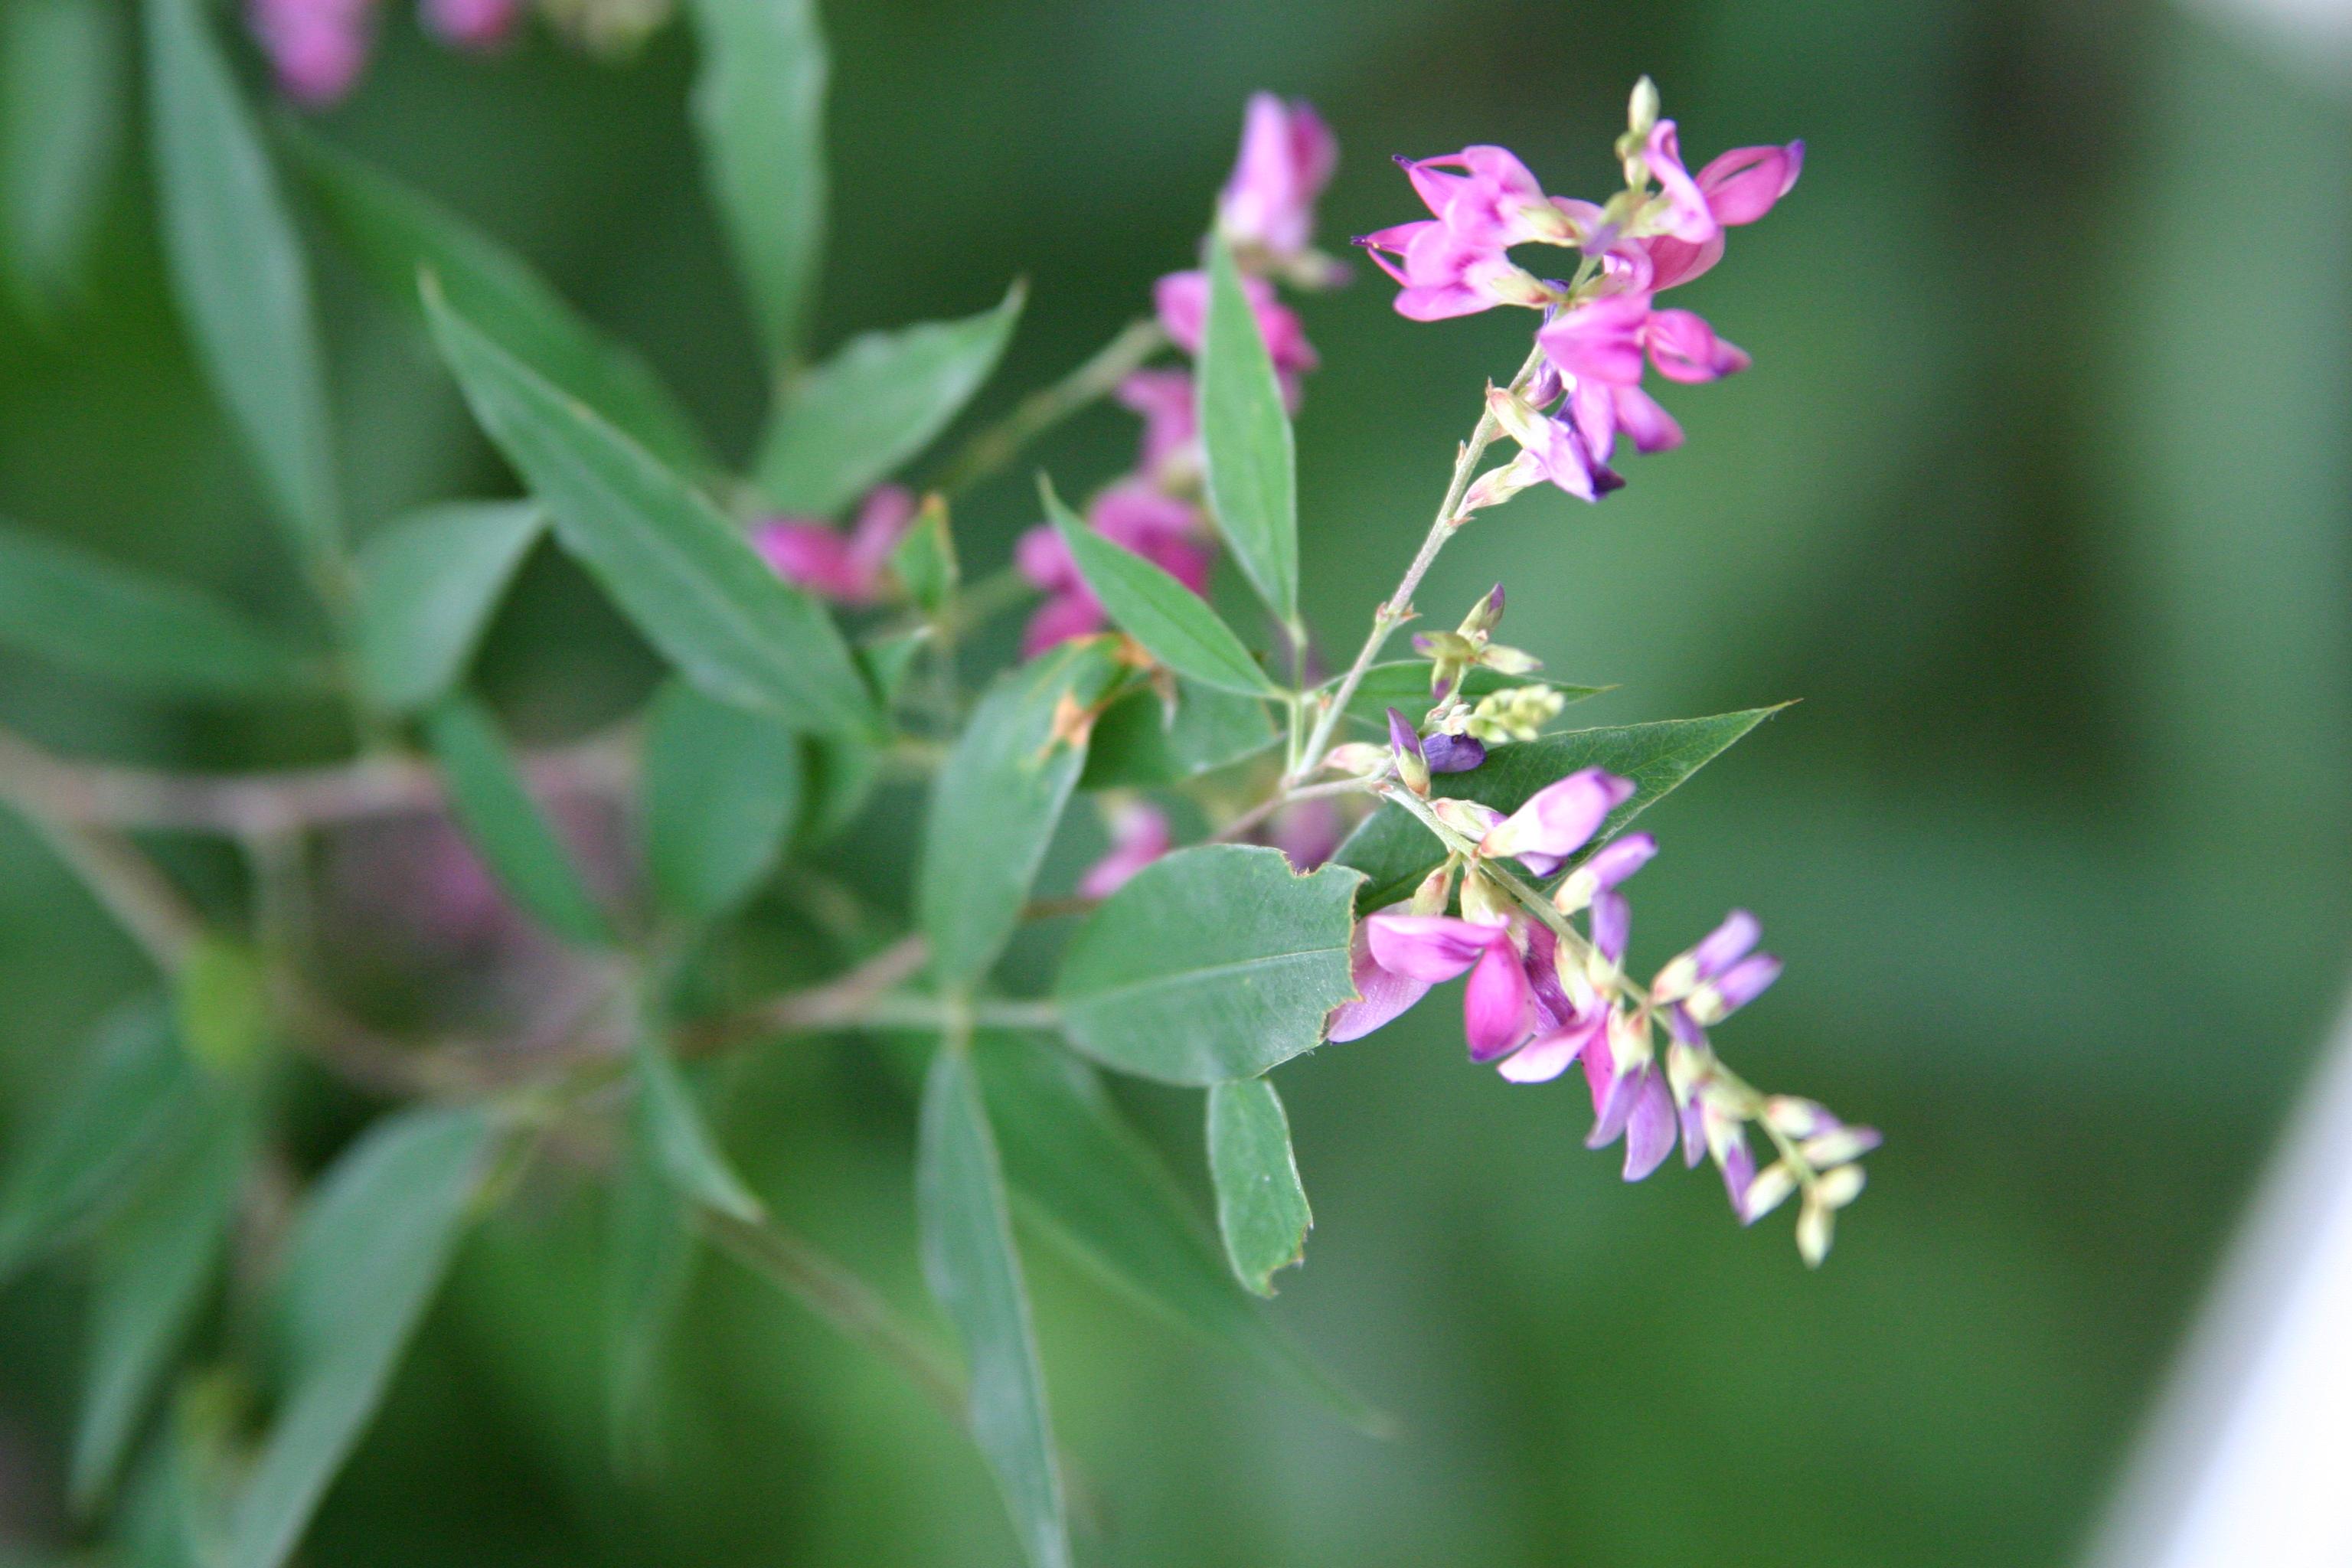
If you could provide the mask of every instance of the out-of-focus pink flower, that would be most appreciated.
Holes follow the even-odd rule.
[[[337,102],[352,89],[365,65],[373,42],[375,0],[249,0],[248,20],[284,93],[305,107],[319,108]]]
[[[1327,798],[1311,798],[1292,803],[1276,812],[1258,836],[1263,841],[1282,851],[1297,872],[1308,873],[1328,863],[1344,838],[1349,823],[1336,802]]]
[[[1718,337],[1704,319],[1684,309],[1651,311],[1642,337],[1652,364],[1666,378],[1688,384],[1710,382],[1748,368],[1751,362],[1748,353]]]
[[[1440,220],[1423,220],[1397,226],[1358,237],[1355,242],[1402,288],[1393,304],[1400,314],[1415,321],[1434,321],[1478,312],[1500,304],[1540,308],[1557,302],[1561,291],[1511,262],[1499,247],[1463,238]]]
[[[1317,112],[1303,100],[1284,100],[1270,92],[1258,92],[1248,100],[1239,158],[1218,200],[1218,226],[1236,248],[1255,249],[1276,263],[1294,259],[1306,251],[1312,240],[1316,204],[1337,165],[1337,141]]]
[[[882,596],[889,558],[913,520],[917,508],[914,494],[901,486],[882,486],[868,493],[850,531],[845,533],[820,521],[777,518],[756,527],[753,542],[773,569],[788,581],[839,604],[873,605]]]
[[[1709,162],[1698,174],[1693,183],[1717,228],[1696,242],[1667,233],[1638,242],[1648,257],[1651,273],[1645,287],[1659,290],[1689,281],[1708,270],[1720,259],[1725,246],[1721,228],[1758,221],[1793,186],[1801,170],[1805,144],[1801,140],[1781,147],[1767,145],[1736,148]]]
[[[497,48],[512,37],[522,12],[521,0],[420,0],[421,16],[427,29],[446,43],[461,48],[482,50]]]
[[[1592,299],[1559,312],[1538,331],[1538,340],[1549,363],[1565,376],[1621,384],[1638,384],[1643,373],[1643,333],[1652,313],[1649,295],[1621,294]]]
[[[1197,419],[1196,395],[1192,376],[1186,371],[1162,369],[1136,371],[1119,384],[1115,395],[1121,405],[1140,416],[1144,422],[1139,467],[1145,475],[1156,478],[1175,468],[1189,468],[1196,461]]]
[[[1144,868],[1168,853],[1173,841],[1167,815],[1149,803],[1128,801],[1113,806],[1110,815],[1111,848],[1082,875],[1076,888],[1080,896],[1097,900],[1108,897]]]
[[[1244,277],[1241,283],[1277,373],[1286,377],[1286,392],[1292,390],[1294,377],[1314,369],[1319,362],[1296,313],[1279,301],[1272,285],[1260,278]],[[1204,329],[1210,283],[1206,273],[1196,269],[1167,274],[1155,283],[1154,297],[1158,318],[1170,338],[1189,354],[1198,355]]]
[[[1162,567],[1194,593],[1205,595],[1213,555],[1198,537],[1199,519],[1192,506],[1132,478],[1103,491],[1088,508],[1087,521],[1097,532]],[[1059,644],[1103,629],[1108,616],[1086,583],[1059,532],[1050,524],[1041,524],[1024,532],[1016,543],[1015,564],[1023,576],[1049,595],[1029,621],[1022,642],[1024,658]]]
[[[1699,1039],[1700,1034],[1759,996],[1777,980],[1782,966],[1779,958],[1751,952],[1760,936],[1760,926],[1746,910],[1734,910],[1717,928],[1689,951],[1670,961],[1657,974],[1651,988],[1654,1002],[1669,1010],[1669,1022],[1677,1038]]]

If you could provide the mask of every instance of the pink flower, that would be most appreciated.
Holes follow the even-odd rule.
[[[1191,467],[1198,434],[1194,381],[1188,371],[1164,370],[1138,370],[1119,384],[1115,395],[1121,405],[1141,416],[1144,422],[1139,467],[1143,473],[1156,477],[1172,466]]]
[[[1535,999],[1511,926],[1485,924],[1441,915],[1418,916],[1381,913],[1366,920],[1370,957],[1381,970],[1426,986],[1471,973],[1464,1005],[1465,1037],[1473,1061],[1488,1062],[1521,1045],[1536,1026]]]
[[[1397,159],[1431,213],[1464,243],[1497,250],[1526,243],[1576,245],[1597,225],[1601,210],[1590,204],[1547,196],[1531,173],[1513,153],[1499,146],[1474,145],[1460,153],[1425,160]]]
[[[1517,858],[1539,879],[1551,876],[1599,830],[1609,813],[1633,795],[1634,783],[1596,768],[1585,768],[1538,791],[1516,811],[1487,831],[1478,848],[1483,856]]]
[[[1149,864],[1168,854],[1172,843],[1171,826],[1163,811],[1141,802],[1122,802],[1112,808],[1109,824],[1112,847],[1082,875],[1076,888],[1080,896],[1091,899],[1108,898]]]
[[[1318,361],[1296,314],[1279,301],[1271,284],[1261,279],[1244,276],[1242,285],[1277,373],[1284,376],[1286,393],[1295,385],[1294,377],[1315,368]],[[1171,340],[1190,354],[1199,354],[1208,302],[1209,280],[1205,272],[1195,269],[1164,275],[1155,284],[1154,298],[1159,320]]]
[[[1656,975],[1652,987],[1653,1001],[1669,1010],[1669,1022],[1676,1037],[1695,1041],[1704,1038],[1703,1032],[1758,997],[1776,981],[1783,968],[1780,960],[1769,954],[1751,952],[1761,933],[1758,921],[1745,910],[1733,910],[1717,928],[1689,951],[1670,961]]]
[[[1192,506],[1132,478],[1105,490],[1090,504],[1087,520],[1097,532],[1164,568],[1196,594],[1205,595],[1213,556],[1198,538],[1199,516]],[[1108,623],[1107,614],[1086,584],[1058,531],[1050,524],[1041,524],[1024,532],[1016,544],[1015,564],[1021,574],[1049,595],[1029,621],[1022,644],[1024,658],[1063,642],[1099,631]]]
[[[1349,824],[1336,802],[1327,798],[1311,798],[1292,803],[1277,811],[1252,839],[1280,849],[1297,872],[1311,872],[1329,861],[1345,837]]]
[[[426,28],[442,40],[458,47],[481,50],[498,47],[510,38],[521,12],[521,0],[421,0],[421,14]]]
[[[759,525],[753,534],[755,546],[782,577],[822,596],[844,604],[863,605],[877,603],[882,596],[889,558],[915,516],[917,501],[904,487],[881,486],[867,494],[851,531],[845,534],[822,522],[777,518]]]
[[[1248,100],[1239,158],[1218,200],[1218,226],[1235,248],[1257,250],[1273,261],[1287,261],[1302,254],[1311,243],[1317,200],[1331,177],[1338,157],[1337,141],[1316,111],[1302,99],[1286,103],[1273,93],[1258,92]]]
[[[1423,220],[1386,228],[1356,239],[1378,265],[1402,287],[1394,303],[1399,313],[1415,321],[1433,321],[1478,312],[1500,304],[1542,308],[1558,300],[1560,291],[1509,261],[1500,247],[1463,238],[1441,220]]]
[[[1661,119],[1650,129],[1643,157],[1653,176],[1658,180],[1664,198],[1665,213],[1658,226],[1665,235],[1688,243],[1703,243],[1719,235],[1720,224],[1711,212],[1706,196],[1685,169],[1680,157],[1676,122]]]
[[[373,41],[374,0],[249,0],[248,21],[259,45],[269,59],[281,90],[304,107],[320,108],[338,101],[352,89],[365,65]]]
[[[1750,356],[1717,335],[1704,319],[1685,310],[1654,310],[1646,292],[1601,296],[1557,313],[1536,335],[1567,394],[1567,412],[1593,462],[1605,464],[1613,448],[1616,431],[1624,428],[1643,453],[1672,448],[1683,441],[1681,426],[1640,387],[1644,359],[1667,379],[1686,383],[1708,382],[1747,368]]]
[[[1738,148],[1718,156],[1699,172],[1693,184],[1716,227],[1714,232],[1694,242],[1668,233],[1639,242],[1647,253],[1651,272],[1647,287],[1657,290],[1686,282],[1712,268],[1725,249],[1721,228],[1752,223],[1762,217],[1794,184],[1801,170],[1804,147],[1800,140],[1782,147],[1766,145]]]

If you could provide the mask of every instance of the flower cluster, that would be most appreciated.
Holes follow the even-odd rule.
[[[247,23],[271,65],[281,92],[306,108],[324,108],[341,100],[356,86],[373,53],[381,0],[247,0]],[[607,53],[629,48],[668,17],[673,0],[541,0],[541,7],[557,26],[593,49]],[[529,0],[417,0],[417,16],[426,33],[446,45],[472,52],[488,52],[507,45],[517,32]]]
[[[1218,203],[1217,226],[1244,272],[1243,284],[1290,406],[1297,410],[1304,377],[1318,363],[1297,316],[1277,295],[1276,279],[1311,289],[1338,281],[1338,267],[1312,248],[1315,206],[1337,163],[1337,142],[1318,115],[1306,103],[1260,92],[1248,104],[1240,154]],[[1129,375],[1118,388],[1118,399],[1144,420],[1137,468],[1099,491],[1086,508],[1086,521],[1097,531],[1160,565],[1194,592],[1204,595],[1214,557],[1214,534],[1202,504],[1193,378],[1187,370],[1144,369]],[[1024,657],[1104,628],[1108,619],[1052,525],[1040,523],[1019,541],[1015,565],[1046,596],[1024,633]],[[1206,272],[1193,268],[1163,276],[1154,287],[1155,314],[1167,339],[1188,355],[1198,355],[1205,323],[1210,283]]]
[[[1465,515],[1545,481],[1590,502],[1623,482],[1608,466],[1621,430],[1644,454],[1679,446],[1684,433],[1672,416],[1642,388],[1645,363],[1669,381],[1708,382],[1747,367],[1749,358],[1690,310],[1657,308],[1655,296],[1711,269],[1723,252],[1725,228],[1757,221],[1792,186],[1801,167],[1803,143],[1741,148],[1723,154],[1693,175],[1684,166],[1675,121],[1659,119],[1657,92],[1645,77],[1633,93],[1627,133],[1617,143],[1627,185],[1603,205],[1548,195],[1518,158],[1499,146],[1474,146],[1437,159],[1399,160],[1433,217],[1388,227],[1357,240],[1402,287],[1395,307],[1412,320],[1433,321],[1510,304],[1543,311],[1534,373],[1490,394],[1490,414],[1520,448],[1512,461],[1480,477],[1464,500]],[[1568,282],[1541,279],[1510,258],[1513,247],[1545,244],[1581,253],[1575,277]]]

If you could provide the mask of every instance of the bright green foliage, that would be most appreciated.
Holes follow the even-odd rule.
[[[939,1049],[923,1092],[917,1173],[917,1204],[926,1279],[964,1346],[970,1372],[969,1422],[973,1438],[996,1478],[1032,1568],[1066,1568],[1070,1561],[1064,1497],[1025,1286],[1013,1239],[1002,1169],[968,1049],[950,1042]]]
[[[322,562],[337,550],[342,527],[331,451],[325,374],[312,317],[308,266],[275,173],[213,35],[212,8],[199,0],[144,0],[149,119],[164,250],[183,321],[211,384],[251,452],[271,503],[305,561]]]
[[[648,714],[643,757],[643,819],[647,868],[655,890],[672,912],[691,921],[711,920],[736,907],[779,862],[802,809],[803,764],[800,737],[773,715],[722,703],[675,679],[656,697]]]
[[[1212,513],[1244,574],[1273,613],[1286,624],[1296,622],[1298,578],[1295,441],[1270,354],[1251,310],[1229,250],[1219,239],[1209,246],[1210,295],[1198,374],[1199,422]]]
[[[1017,281],[996,307],[970,317],[858,335],[819,366],[789,384],[776,408],[757,468],[758,485],[771,504],[790,514],[834,515],[925,448],[982,387],[999,362],[1021,312],[1026,291]]]
[[[493,716],[478,700],[461,692],[444,700],[427,716],[427,731],[434,752],[449,788],[453,807],[475,847],[515,900],[553,933],[584,945],[604,945],[612,940],[610,924],[582,880],[567,849],[527,790]]]
[[[369,537],[355,557],[360,669],[373,700],[390,712],[408,712],[425,707],[447,692],[461,678],[513,575],[545,527],[545,512],[533,502],[443,502],[390,522]]]
[[[481,423],[554,518],[559,542],[583,563],[643,634],[690,679],[719,699],[770,708],[808,725],[844,724],[862,730],[873,723],[872,700],[837,629],[819,606],[782,581],[712,505],[661,462],[498,346],[445,300],[427,299],[436,339]]]
[[[1698,719],[1571,731],[1491,750],[1484,765],[1468,773],[1444,775],[1441,793],[1508,811],[1515,810],[1538,790],[1583,767],[1597,766],[1634,782],[1636,792],[1612,813],[1591,842],[1594,848],[1777,710],[1769,707]],[[1365,873],[1358,905],[1368,912],[1402,900],[1444,859],[1444,849],[1425,828],[1397,806],[1390,805],[1366,820],[1341,847],[1335,861]]]
[[[1335,866],[1298,877],[1278,849],[1215,844],[1182,850],[1146,867],[1107,901],[1071,939],[1055,988],[1072,1042],[1111,1068],[1169,1082],[1202,1085],[1255,1076],[1318,1045],[1329,1011],[1357,995],[1349,977],[1350,908],[1358,878]]]
[[[1207,1152],[1216,1191],[1219,1225],[1234,1274],[1256,1295],[1273,1296],[1272,1274],[1303,1261],[1305,1240],[1313,1222],[1293,1154],[1286,1112],[1272,1084],[1263,1078],[1213,1084],[1207,1094]]]
[[[1086,758],[1087,710],[1099,700],[1115,672],[1111,654],[1101,638],[1064,644],[1001,678],[980,703],[934,783],[916,890],[918,921],[931,942],[933,969],[950,985],[969,985],[992,967],[1010,937]]]
[[[275,1421],[236,1506],[217,1568],[278,1568],[291,1556],[317,1505],[380,1404],[404,1349],[440,1281],[480,1182],[492,1142],[492,1123],[483,1110],[416,1108],[378,1121],[340,1157],[306,1204],[289,1242],[278,1312],[288,1378]]]

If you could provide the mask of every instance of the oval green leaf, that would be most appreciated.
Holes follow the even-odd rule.
[[[710,921],[734,909],[772,871],[783,854],[802,806],[803,765],[800,735],[771,714],[717,701],[680,681],[672,681],[651,703],[644,743],[643,810],[647,869],[656,895],[670,910],[689,921]]]
[[[1216,1195],[1219,1224],[1228,1258],[1236,1276],[1254,1294],[1274,1296],[1273,1273],[1303,1261],[1305,1240],[1313,1222],[1291,1145],[1286,1116],[1273,1085],[1262,1078],[1212,1085],[1207,1095],[1207,1153]]]
[[[634,1053],[635,1083],[644,1110],[646,1130],[663,1171],[687,1198],[746,1223],[758,1224],[764,1216],[764,1208],[719,1150],[681,1068],[664,1043],[649,1037],[641,1038]]]
[[[428,706],[459,680],[509,582],[545,526],[545,513],[534,501],[449,502],[425,508],[387,524],[366,539],[354,562],[361,672],[372,696],[385,710],[403,714]]]
[[[1294,438],[1275,368],[1229,251],[1222,239],[1213,239],[1209,256],[1210,293],[1198,373],[1198,416],[1208,496],[1213,515],[1244,574],[1276,616],[1286,625],[1296,623],[1298,572]]]

